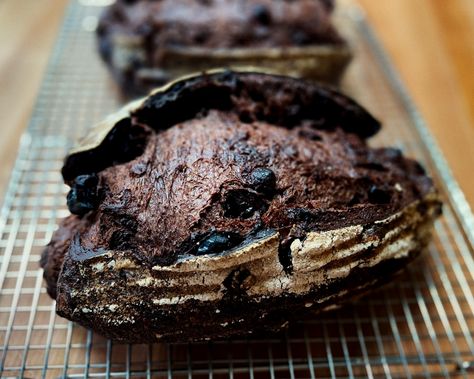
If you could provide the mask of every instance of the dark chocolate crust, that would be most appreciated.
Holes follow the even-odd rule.
[[[300,0],[294,1],[276,0],[162,0],[158,1],[140,0],[132,1],[118,0],[104,12],[99,25],[98,32],[99,36],[121,32],[148,37],[150,44],[155,46],[159,56],[159,49],[170,45],[177,46],[204,46],[214,48],[226,48],[250,46],[271,47],[329,43],[330,44],[341,44],[342,40],[331,24],[330,17],[333,7],[333,2],[328,3],[320,0]]]
[[[427,244],[430,224],[441,210],[431,181],[417,162],[406,158],[397,149],[368,147],[365,139],[378,131],[379,123],[350,99],[326,87],[280,76],[225,71],[180,81],[153,94],[112,125],[104,139],[68,156],[62,171],[65,180],[72,188],[70,209],[77,214],[65,219],[41,258],[49,293],[57,299],[58,313],[115,339],[138,342],[158,340],[199,340],[280,328],[291,313],[309,308],[317,311],[359,292],[403,266]],[[259,281],[253,265],[240,263],[229,271],[221,282],[210,287],[204,274],[201,285],[189,283],[190,300],[175,303],[167,285],[155,287],[154,282],[171,283],[186,272],[189,262],[198,262],[197,271],[213,260],[230,261],[239,255],[258,256],[258,244],[269,244],[261,251],[275,251],[275,262],[286,281],[299,275],[298,248],[306,240],[325,238],[327,232],[334,232],[334,253],[372,241],[377,242],[355,254],[324,265],[328,273],[357,261],[360,267],[344,277],[331,276],[307,290],[284,291],[274,296],[258,296],[250,294]],[[405,238],[409,247],[402,256],[392,253],[396,238]],[[119,300],[121,315],[114,314],[117,304],[100,305],[100,311],[92,311],[94,298],[97,306],[104,301]],[[358,226],[361,230],[337,247],[339,231],[345,236]],[[202,301],[200,290],[223,294],[221,298]],[[396,231],[395,237],[387,237],[390,231]],[[378,255],[389,257],[379,262]]]
[[[282,49],[321,46],[330,46],[341,51],[346,49],[345,43],[332,25],[330,17],[334,6],[333,1],[321,0],[301,0],[295,1],[277,0],[169,0],[153,1],[143,0],[131,1],[119,0],[105,10],[100,20],[97,32],[100,55],[110,68],[116,79],[127,93],[142,93],[173,78],[171,72],[184,61],[189,60],[188,72],[224,66],[234,66],[241,61],[237,58],[229,58],[238,50],[244,51],[244,55],[253,52],[256,57],[263,51],[274,48]],[[329,57],[334,66],[342,66],[335,70],[324,69],[327,75],[339,75],[348,61],[348,56],[344,53],[344,58]],[[195,54],[202,50],[206,52],[201,59],[197,59]],[[332,81],[334,77],[327,77],[327,81]],[[218,55],[211,57],[213,51]],[[207,54],[207,66],[204,59]]]
[[[395,275],[419,255],[419,251],[411,253],[409,257],[384,261],[372,268],[356,268],[344,279],[331,281],[309,293],[302,295],[288,294],[256,301],[242,293],[227,293],[221,301],[211,304],[200,301],[189,301],[177,308],[173,306],[162,306],[158,309],[142,306],[138,314],[134,305],[125,305],[121,311],[140,315],[129,323],[125,322],[114,325],[109,319],[97,318],[88,313],[84,314],[79,311],[75,314],[70,311],[72,299],[65,294],[59,297],[57,307],[59,315],[71,319],[113,340],[129,343],[172,342],[217,340],[243,336],[264,336],[284,330],[292,322],[304,320],[326,310],[358,297],[391,281]],[[77,271],[68,269],[63,274],[68,281],[77,278]],[[144,296],[140,293],[131,293],[129,298]],[[314,300],[329,298],[320,302]]]
[[[255,73],[251,70],[218,70],[171,83],[139,102],[140,106],[122,114],[113,124],[99,125],[100,130],[93,130],[91,135],[86,138],[87,148],[80,148],[72,152],[66,159],[61,172],[65,181],[68,185],[79,175],[97,172],[115,164],[127,162],[139,156],[143,151],[149,134],[155,132],[160,133],[180,123],[203,116],[202,111],[213,110],[226,112],[236,115],[240,123],[264,122],[290,130],[299,124],[307,123],[309,131],[306,139],[318,141],[317,133],[338,128],[361,141],[376,134],[380,128],[380,123],[362,107],[351,99],[331,87],[312,83],[283,76]],[[105,134],[105,137],[98,142],[96,136]],[[394,157],[401,154],[394,151]],[[301,138],[306,136],[303,130]]]

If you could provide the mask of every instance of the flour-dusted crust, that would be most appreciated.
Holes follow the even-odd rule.
[[[353,101],[329,88],[285,77],[248,71],[219,70],[179,80],[126,107],[97,127],[66,159],[63,169],[64,180],[72,187],[67,203],[74,214],[65,219],[42,257],[49,292],[56,300],[59,314],[114,339],[129,342],[202,340],[279,330],[291,320],[338,305],[347,298],[354,297],[387,280],[420,253],[429,241],[433,221],[439,214],[441,204],[430,180],[419,165],[394,149],[374,149],[367,146],[366,139],[378,131],[379,123]]]
[[[352,56],[349,46],[338,34],[331,22],[332,2],[313,0],[301,0],[297,2],[265,0],[215,0],[211,1],[187,0],[166,0],[162,1],[118,1],[105,11],[99,23],[98,34],[99,51],[122,89],[129,94],[144,94],[149,90],[170,80],[192,72],[218,67],[231,67],[254,66],[271,69],[277,73],[333,83],[337,83],[341,77]]]

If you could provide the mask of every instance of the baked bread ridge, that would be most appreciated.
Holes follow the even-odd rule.
[[[68,255],[62,269],[61,278],[65,291],[60,290],[57,300],[58,314],[99,332],[109,338],[126,342],[197,341],[263,333],[280,330],[288,325],[288,321],[297,320],[338,305],[345,300],[353,298],[387,281],[421,252],[429,242],[433,222],[439,210],[438,198],[431,193],[428,199],[413,204],[398,214],[370,225],[349,227],[341,230],[309,234],[304,242],[297,240],[290,246],[293,255],[293,273],[286,273],[278,260],[278,235],[273,235],[229,255],[211,260],[201,256],[169,267],[156,266],[148,270],[132,255],[122,252],[108,251],[87,260],[75,260]],[[395,220],[402,224],[392,232],[384,233],[383,226],[388,226]],[[347,246],[335,255],[333,250],[342,245]],[[371,242],[356,243],[357,239]]]
[[[64,180],[74,187],[77,177],[93,174],[98,176],[102,185],[109,188],[96,209],[83,215],[73,215],[65,220],[43,255],[42,264],[48,284],[48,291],[56,300],[59,314],[117,340],[132,342],[202,340],[278,330],[290,320],[331,307],[384,281],[418,255],[428,242],[432,224],[440,211],[440,202],[431,182],[416,162],[403,158],[400,153],[389,149],[369,149],[364,140],[378,131],[378,122],[351,100],[326,87],[289,78],[247,71],[243,72],[216,70],[203,76],[191,76],[173,83],[126,107],[99,126],[100,133],[95,132],[67,157],[63,171]],[[189,253],[189,242],[157,240],[158,245],[185,246],[185,253],[159,252],[152,254],[141,246],[114,249],[104,244],[95,228],[102,223],[108,229],[115,228],[114,223],[100,221],[112,205],[117,209],[117,200],[123,199],[123,188],[117,193],[113,181],[133,171],[132,181],[152,178],[139,167],[152,151],[183,150],[180,138],[191,139],[198,145],[202,144],[199,128],[207,128],[206,142],[212,147],[214,140],[221,141],[219,133],[228,138],[234,132],[248,133],[244,143],[260,146],[259,154],[247,160],[236,154],[240,163],[239,174],[232,172],[232,182],[247,167],[270,167],[276,177],[276,189],[260,188],[245,195],[260,191],[270,193],[269,206],[250,215],[201,217],[203,232],[211,225],[217,228],[232,225],[244,235],[237,243],[210,254]],[[301,192],[316,185],[313,179],[300,179],[307,164],[314,176],[321,173],[321,165],[315,157],[319,154],[327,166],[339,161],[339,178],[366,176],[380,185],[370,198],[359,198],[360,204],[332,205],[315,215],[302,212],[293,220],[281,216],[285,211],[293,212],[291,196],[300,197],[285,185],[287,178]],[[119,159],[110,145],[125,146],[116,130],[121,128],[123,135],[146,136],[147,140],[131,139],[143,148]],[[137,200],[132,199],[113,216],[118,219],[128,212],[126,223],[119,228],[121,234],[139,233],[140,227],[129,223]],[[275,147],[284,144],[297,152],[279,151],[271,166],[260,157],[267,149],[268,139]],[[354,179],[329,196],[342,199],[349,187],[367,188]],[[172,221],[182,230],[191,227],[176,214]],[[163,162],[153,162],[153,169],[164,171]],[[305,123],[310,116],[319,121],[307,128]],[[330,145],[333,155],[324,157],[325,145]],[[221,175],[223,185],[230,174],[224,171]],[[305,221],[305,217],[315,217],[322,222]],[[313,192],[308,195],[311,200],[317,199],[319,195]],[[143,128],[142,132],[130,133],[133,128]],[[147,223],[156,223],[158,219],[147,218]],[[307,202],[309,198],[302,196],[298,202]],[[220,101],[209,103],[209,97]],[[308,149],[310,157],[302,157]],[[191,169],[186,176],[195,175]]]
[[[332,1],[310,0],[300,0],[296,2],[265,0],[221,0],[205,2],[194,0],[165,0],[159,2],[141,1],[127,2],[119,0],[105,10],[100,20],[97,32],[100,55],[125,93],[133,96],[143,94],[157,86],[188,73],[217,67],[256,66],[270,68],[282,74],[337,84],[352,56],[350,47],[339,35],[331,23],[331,16],[334,5]]]

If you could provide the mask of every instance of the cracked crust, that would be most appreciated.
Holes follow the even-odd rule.
[[[57,300],[57,310],[60,315],[100,332],[110,338],[127,342],[177,341],[218,339],[247,334],[255,334],[279,330],[287,325],[287,320],[294,320],[339,304],[389,280],[391,276],[416,257],[429,241],[432,223],[440,207],[436,199],[424,201],[429,213],[419,213],[420,207],[414,204],[395,216],[403,221],[401,226],[389,235],[369,230],[374,226],[390,223],[392,218],[364,228],[357,226],[329,232],[311,233],[304,242],[296,241],[292,246],[294,268],[291,274],[286,274],[278,260],[278,235],[272,236],[225,257],[199,257],[171,266],[157,266],[147,269],[131,255],[124,252],[109,252],[85,261],[75,261],[68,257],[62,273],[62,283],[81,282],[81,290],[75,286],[61,292]],[[345,244],[345,248],[334,254],[334,250]]]
[[[379,125],[367,112],[349,99],[325,87],[284,77],[251,72],[216,71],[204,76],[194,76],[166,86],[147,98],[128,106],[99,126],[98,131],[67,157],[63,170],[65,181],[77,190],[77,177],[95,175],[100,188],[97,208],[81,216],[71,216],[64,221],[45,252],[42,261],[50,295],[56,296],[58,313],[117,340],[133,342],[203,340],[280,329],[287,320],[333,306],[386,280],[420,253],[428,242],[433,222],[440,212],[441,204],[431,182],[417,162],[403,157],[398,150],[368,148],[365,139],[377,132]]]

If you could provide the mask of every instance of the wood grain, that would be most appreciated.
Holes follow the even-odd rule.
[[[474,2],[470,0],[359,0],[392,58],[414,99],[428,123],[471,205],[474,206],[474,46],[472,39],[474,32]],[[2,0],[0,4],[0,101],[0,194],[2,198],[16,154],[19,138],[28,121],[41,78],[65,8],[68,0]]]
[[[1,0],[0,5],[0,130],[0,198],[2,203],[12,166],[17,153],[20,136],[27,125],[49,55],[57,34],[58,27],[67,4],[67,0]]]
[[[417,105],[424,117],[449,163],[454,174],[472,207],[474,206],[474,46],[473,40],[474,30],[474,2],[470,0],[393,0],[359,0],[366,11],[369,19],[393,60]]]

